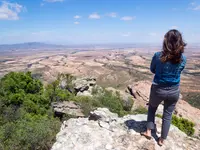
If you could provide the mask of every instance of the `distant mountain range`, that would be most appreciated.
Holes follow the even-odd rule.
[[[12,51],[17,51],[34,50],[41,50],[39,49],[47,50],[65,48],[90,48],[90,49],[92,48],[97,49],[95,48],[101,49],[99,48],[108,49],[117,48],[121,49],[128,48],[141,48],[152,49],[152,48],[156,49],[161,49],[162,47],[162,43],[158,44],[148,43],[122,43],[98,44],[93,44],[69,45],[64,45],[48,44],[40,42],[28,42],[28,43],[10,44],[6,44],[0,45],[0,52],[5,51],[7,52]],[[191,49],[195,50],[195,51],[200,49],[200,44],[198,43],[194,44],[188,44],[188,48]]]
[[[48,49],[55,48],[60,48],[65,47],[67,46],[59,45],[49,44],[37,42],[30,42],[28,43],[12,44],[6,44],[0,45],[0,51],[15,50],[22,50],[33,49],[48,48]]]

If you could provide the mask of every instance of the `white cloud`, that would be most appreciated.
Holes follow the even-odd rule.
[[[197,11],[200,10],[200,5],[198,5],[194,7],[193,10]]]
[[[121,18],[121,20],[126,21],[131,21],[137,18],[135,16],[133,17],[129,16],[125,16]]]
[[[173,26],[169,29],[178,29],[178,26]]]
[[[200,5],[196,4],[198,3],[193,2],[189,4],[189,9],[196,11],[199,11],[200,9]]]
[[[43,0],[43,1],[52,3],[57,2],[63,2],[65,0]]]
[[[79,24],[81,23],[79,22],[74,22],[74,24],[78,25]]]
[[[117,17],[117,13],[113,12],[110,13],[106,15],[113,18],[115,18]]]
[[[4,1],[3,1],[1,6],[0,7],[0,20],[18,20],[19,18],[19,16],[18,16],[21,11],[26,9],[21,5],[20,5],[17,3],[11,3]]]
[[[91,14],[89,15],[89,19],[100,19],[102,17],[96,13]]]
[[[73,19],[80,19],[82,17],[78,15],[77,15],[73,17],[75,18]]]
[[[131,33],[129,32],[125,33],[123,33],[122,36],[127,37],[131,36]]]

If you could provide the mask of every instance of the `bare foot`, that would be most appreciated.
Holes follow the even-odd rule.
[[[164,144],[164,139],[160,137],[158,140],[158,145],[161,146]]]
[[[151,130],[147,129],[147,131],[143,132],[141,132],[141,135],[145,136],[146,138],[150,140],[151,138]]]

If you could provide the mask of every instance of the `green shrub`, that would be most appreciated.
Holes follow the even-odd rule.
[[[77,96],[73,98],[73,101],[75,101],[80,104],[82,109],[83,109],[84,114],[87,116],[89,113],[91,111],[98,107],[104,107],[108,108],[111,112],[116,113],[120,116],[123,116],[129,113],[129,111],[126,111],[123,106],[122,101],[119,94],[114,94],[111,92],[104,89],[102,92],[97,94],[92,97],[82,96]]]
[[[195,124],[187,119],[176,117],[178,116],[173,115],[172,118],[172,119],[171,123],[175,126],[179,128],[179,130],[180,130],[185,133],[189,136],[195,135],[194,134],[195,130],[194,128]],[[158,114],[156,116],[160,118],[162,118],[162,115]]]
[[[189,92],[191,93],[187,93],[187,96],[186,94],[184,99],[186,99],[189,103],[190,104],[194,107],[198,108],[199,110],[200,108],[200,99],[199,101],[200,97],[200,93],[196,92]]]
[[[76,78],[68,74],[60,74],[58,77],[58,79],[51,83],[46,86],[45,91],[45,96],[49,98],[51,102],[62,101],[68,101],[68,100],[73,98],[75,95],[73,90],[72,79],[74,79]],[[61,80],[65,80],[66,81],[66,85],[65,89],[61,89],[60,84]],[[72,93],[70,93],[69,89],[70,89]]]
[[[134,110],[133,111],[132,113],[135,114],[147,114],[148,112],[147,108],[140,106]]]
[[[96,98],[100,101],[102,105],[110,109],[110,111],[115,112],[113,113],[118,113],[120,116],[120,111],[124,109],[123,108],[120,97],[118,96],[113,95],[112,92],[108,91],[105,90],[105,91],[104,95],[97,96]]]
[[[127,97],[129,98],[125,101],[123,101],[123,109],[126,111],[131,111],[133,106],[134,102],[132,97]]]
[[[50,108],[50,100],[44,91],[42,82],[38,80],[33,78],[30,72],[25,73],[19,72],[11,72],[0,79],[0,149],[10,150],[38,150],[36,149],[46,150],[50,149],[55,140],[55,134],[59,131],[60,125],[60,121],[54,118],[53,117],[53,112]]]
[[[156,114],[156,118],[157,117],[162,119],[162,115],[160,114]]]
[[[35,150],[38,149],[42,150],[46,150],[50,149],[52,145],[55,141],[55,136],[58,131],[59,131],[60,123],[57,119],[51,118],[46,117],[48,116],[33,115],[35,116],[29,115],[27,114],[25,118],[21,120],[17,120],[16,122],[9,122],[0,127],[0,141],[2,141],[2,145],[5,150],[11,150],[9,149],[16,150],[27,150],[31,149]]]
[[[90,112],[91,111],[98,107],[104,106],[98,101],[98,100],[88,96],[77,96],[72,99],[72,100],[80,104],[81,107],[83,111],[84,115],[88,116]]]
[[[186,119],[182,118],[178,118],[177,116],[173,115],[172,118],[172,124],[179,128],[181,131],[185,132],[188,136],[192,136],[194,133],[195,132],[194,127],[195,124],[192,122]]]
[[[0,81],[0,93],[1,97],[5,97],[2,99],[6,101],[3,102],[7,105],[15,105],[19,106],[23,103],[26,98],[26,95],[29,94],[38,94],[40,95],[43,91],[43,87],[42,82],[36,79],[33,79],[30,72],[25,73],[19,72],[21,73],[11,72],[3,77]]]

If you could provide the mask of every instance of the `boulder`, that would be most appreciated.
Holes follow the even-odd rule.
[[[91,92],[87,91],[82,91],[84,92],[79,92],[78,91],[77,96],[87,96],[91,97],[92,96]]]
[[[92,96],[92,90],[96,85],[96,79],[92,77],[87,77],[89,78],[81,78],[77,79],[72,82],[74,86],[75,92],[76,90],[77,95]]]
[[[67,81],[65,80],[61,80],[59,85],[61,89],[65,89],[67,85]]]
[[[77,117],[84,117],[84,114],[83,114],[81,109],[79,105],[74,102],[70,101],[64,101],[62,102],[53,102],[52,105],[55,115],[56,115],[60,117],[65,114]]]
[[[189,137],[174,126],[172,125],[169,132],[168,138],[165,142],[165,144],[161,147],[157,145],[156,138],[161,135],[158,133],[153,133],[153,138],[150,140],[148,140],[139,133],[145,130],[147,115],[128,115],[120,118],[115,114],[111,113],[108,109],[104,108],[99,108],[92,112],[89,118],[68,119],[70,120],[64,121],[59,132],[56,137],[56,141],[53,146],[51,150],[187,150],[200,150],[200,140],[193,138]],[[156,118],[156,122],[158,131],[161,130],[161,122],[162,122],[160,118]]]

